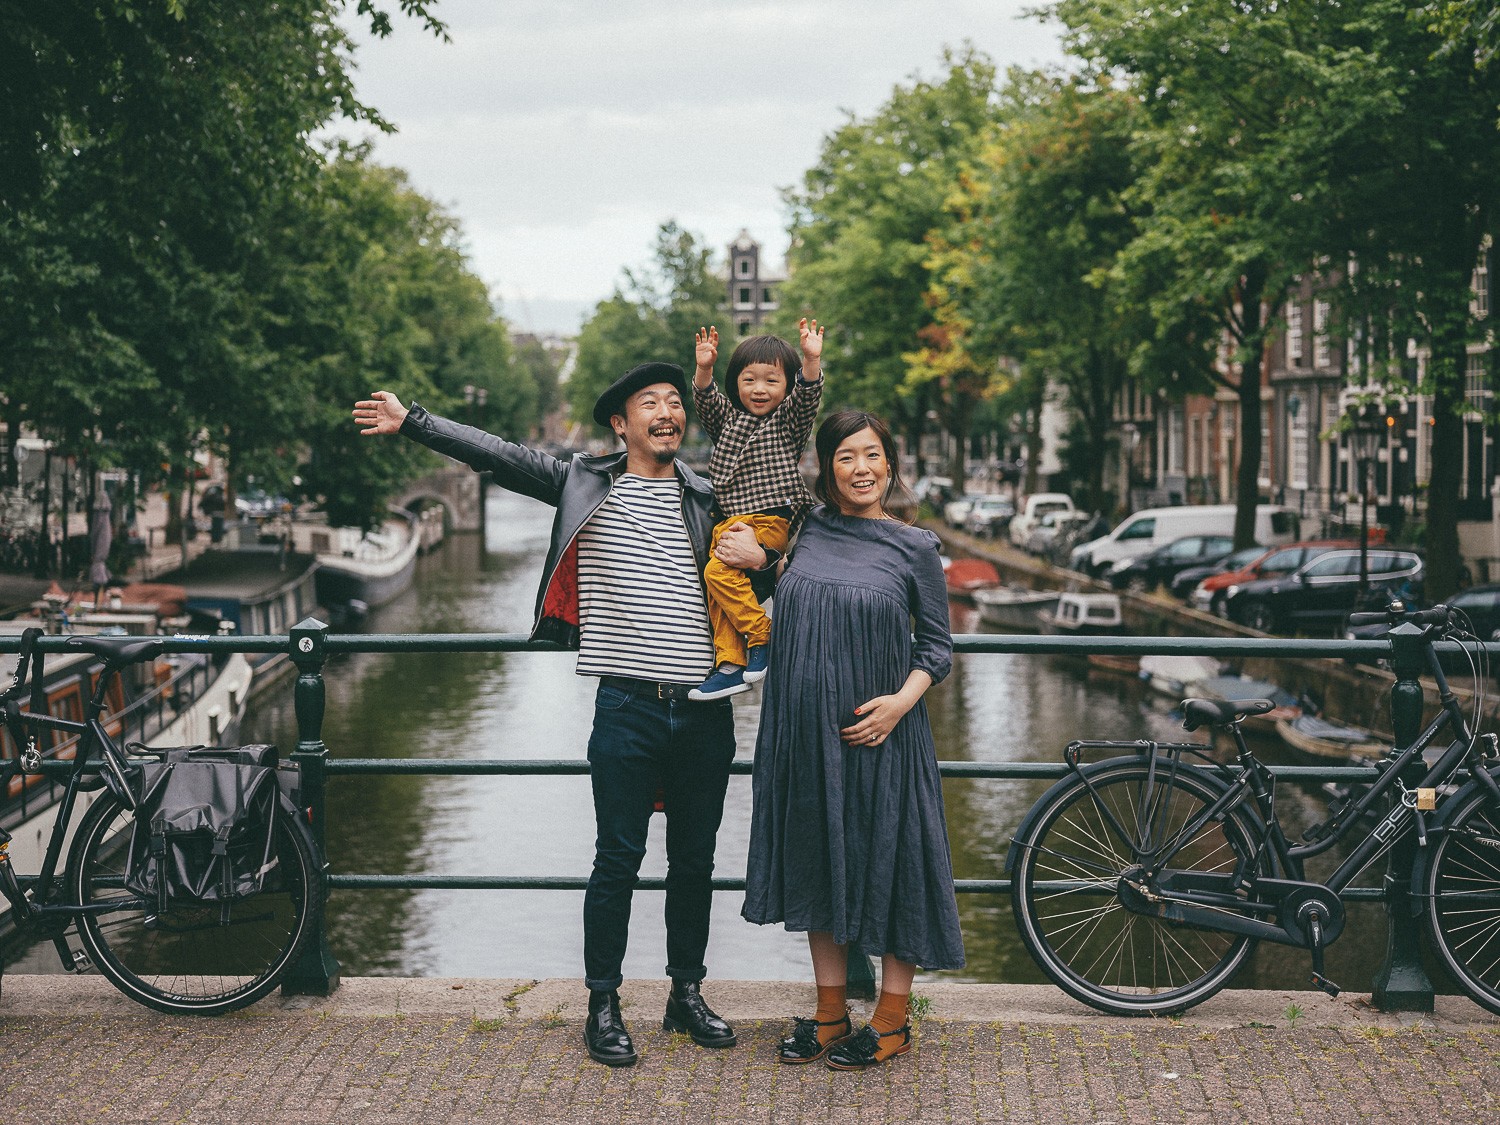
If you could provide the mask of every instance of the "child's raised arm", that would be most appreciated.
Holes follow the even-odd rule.
[[[808,382],[815,382],[821,377],[821,354],[823,346],[824,329],[818,325],[815,319],[810,321],[803,317],[799,322],[799,338],[803,359],[803,367],[802,378]]]
[[[705,389],[713,383],[713,371],[717,356],[719,337],[716,327],[712,326],[705,329],[701,328],[695,334],[695,358],[694,387],[700,389]]]

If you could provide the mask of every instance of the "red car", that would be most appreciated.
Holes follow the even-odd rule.
[[[1330,550],[1359,547],[1359,540],[1341,539],[1304,541],[1268,549],[1263,554],[1241,569],[1211,575],[1198,584],[1188,600],[1194,608],[1213,613],[1218,616],[1226,616],[1225,592],[1230,586],[1290,573],[1306,562]]]

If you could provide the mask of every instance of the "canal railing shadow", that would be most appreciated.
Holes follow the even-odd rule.
[[[174,636],[165,639],[166,652],[287,654],[298,671],[292,690],[298,738],[290,759],[301,767],[303,796],[321,853],[326,841],[326,788],[330,778],[370,775],[438,776],[587,775],[590,763],[581,758],[444,760],[429,758],[354,758],[333,756],[322,739],[326,661],[335,655],[564,651],[558,646],[529,640],[525,634],[332,634],[325,623],[309,617],[284,636]],[[956,634],[955,653],[1046,655],[1204,655],[1222,659],[1333,659],[1373,663],[1391,655],[1388,640],[1369,640],[1197,637],[1069,637],[1008,634]],[[1406,887],[1412,859],[1392,857],[1382,887],[1347,887],[1343,900],[1386,903],[1388,952],[1376,980],[1401,980],[1401,988],[1375,992],[1378,1003],[1387,1010],[1432,1011],[1434,990],[1421,963],[1419,919],[1410,908]],[[329,873],[328,890],[584,890],[589,876],[541,876],[512,873],[459,875]],[[939,761],[942,777],[993,780],[1058,779],[1067,773],[1059,748],[1058,762]],[[328,995],[338,987],[340,967],[321,928],[307,955],[283,983],[288,993]],[[1374,767],[1326,765],[1272,765],[1277,780],[1356,783],[1375,779]],[[957,894],[1009,895],[1010,879],[955,879]],[[850,990],[869,993],[873,980],[867,958],[850,958]],[[720,876],[713,879],[714,891],[744,891],[744,877]],[[44,637],[38,646],[45,652],[66,652],[66,636]],[[664,890],[664,878],[641,876],[636,885],[644,890]],[[1129,740],[1129,731],[1090,731],[1091,738]],[[731,764],[732,774],[750,774],[753,759],[738,757]],[[0,652],[18,651],[19,638],[0,636]],[[1438,652],[1460,650],[1454,643],[1437,644]],[[1497,644],[1484,646],[1492,658],[1500,652]]]

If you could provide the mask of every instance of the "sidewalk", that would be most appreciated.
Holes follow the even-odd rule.
[[[0,1118],[6,1125],[139,1122],[372,1123],[490,1122],[543,1123],[881,1121],[1047,1123],[1361,1121],[1500,1123],[1500,1019],[1461,999],[1440,997],[1435,1017],[1383,1015],[1353,993],[1335,1000],[1316,993],[1228,992],[1177,1020],[1127,1020],[1094,1014],[1046,986],[918,984],[931,1006],[911,1053],[865,1075],[777,1064],[773,1048],[792,1014],[810,1008],[810,985],[708,981],[705,996],[741,1033],[737,1049],[709,1051],[659,1029],[665,982],[628,982],[621,995],[642,1062],[615,1071],[590,1062],[580,1044],[585,996],[581,982],[352,978],[329,999],[273,997],[247,1012],[215,1019],[167,1017],[132,1004],[97,976],[6,976],[0,996]]]

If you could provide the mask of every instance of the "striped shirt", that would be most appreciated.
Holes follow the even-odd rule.
[[[582,675],[613,675],[666,682],[699,683],[714,670],[714,650],[700,573],[682,515],[681,485],[676,476],[652,479],[624,472],[618,476],[606,500],[582,528],[577,538],[580,642],[577,672]]]

